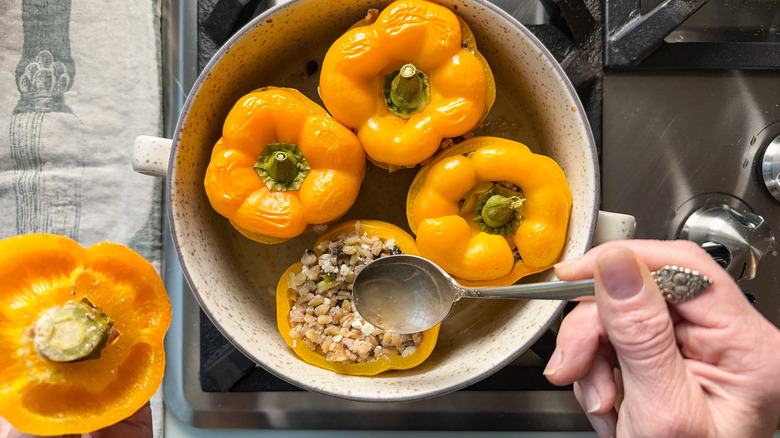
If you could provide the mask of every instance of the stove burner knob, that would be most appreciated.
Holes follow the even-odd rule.
[[[769,191],[776,200],[780,201],[780,135],[778,135],[767,147],[764,152],[762,160],[762,165],[761,170],[764,181]]]
[[[704,250],[709,253],[712,258],[724,269],[727,269],[732,260],[730,251],[722,244],[713,242],[704,242],[700,244]]]
[[[699,243],[735,280],[749,280],[755,277],[758,263],[767,253],[772,252],[775,245],[775,240],[770,227],[761,216],[747,211],[739,211],[725,204],[709,204],[693,212],[685,221],[680,230],[678,237]]]

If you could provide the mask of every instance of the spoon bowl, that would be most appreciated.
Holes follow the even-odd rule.
[[[572,282],[554,282],[514,285],[489,288],[466,288],[457,283],[448,273],[432,262],[419,256],[400,254],[380,258],[369,263],[356,275],[353,285],[353,302],[358,313],[368,322],[386,331],[403,334],[421,332],[433,327],[447,318],[457,301],[462,298],[527,299],[569,300],[593,294],[593,280],[584,280]]]

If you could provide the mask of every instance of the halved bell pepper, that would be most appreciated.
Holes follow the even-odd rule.
[[[417,173],[410,187],[407,198],[407,218],[422,255],[441,266],[462,284],[469,286],[496,286],[512,284],[522,277],[548,269],[558,260],[564,246],[572,203],[572,197],[564,172],[554,160],[546,156],[533,153],[522,143],[495,137],[472,137],[443,152]]]
[[[131,249],[114,243],[102,243],[86,248],[65,237],[47,234],[27,234],[0,241],[0,350],[0,415],[22,432],[38,435],[53,435],[89,433],[114,424],[130,416],[143,406],[157,390],[162,380],[165,363],[163,340],[171,319],[171,307],[162,281],[152,265]]]
[[[323,61],[320,82],[320,95],[326,107],[335,118],[347,126],[356,130],[367,155],[375,164],[403,167],[412,167],[432,156],[439,148],[443,140],[468,134],[482,122],[495,100],[495,82],[488,63],[478,50],[472,33],[467,24],[446,7],[425,0],[400,0],[391,4],[379,14],[370,14],[368,18],[354,26],[333,43]]]
[[[365,155],[357,137],[348,129],[329,116],[324,109],[296,90],[287,88],[265,87],[254,91],[241,98],[230,111],[224,123],[223,134],[214,147],[204,180],[206,193],[213,208],[220,214],[228,218],[233,226],[248,238],[265,243],[276,243],[301,235],[310,225],[327,224],[341,217],[352,205],[357,197],[365,172]]]
[[[372,376],[388,370],[413,368],[428,358],[436,344],[440,326],[438,325],[422,333],[422,339],[414,353],[404,356],[397,354],[388,355],[369,362],[346,363],[327,360],[322,351],[313,351],[302,342],[295,339],[290,335],[291,328],[290,316],[296,293],[291,284],[291,277],[301,272],[302,262],[296,262],[287,269],[279,280],[276,291],[277,323],[279,331],[286,342],[301,359],[310,364],[321,368],[344,374]],[[343,235],[367,236],[384,240],[394,239],[395,244],[402,253],[415,255],[419,255],[414,238],[401,228],[386,222],[374,220],[366,220],[356,221],[352,220],[338,224],[330,228],[316,240],[314,247],[318,258],[323,252],[317,248],[321,242],[332,241]],[[358,225],[360,232],[355,231]]]

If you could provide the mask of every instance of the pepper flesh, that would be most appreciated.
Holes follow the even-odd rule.
[[[223,129],[223,135],[214,147],[204,180],[206,193],[213,208],[219,213],[229,219],[232,225],[248,238],[265,243],[277,243],[300,235],[311,225],[329,223],[341,217],[352,205],[357,197],[365,173],[365,154],[356,136],[329,116],[324,109],[295,89],[264,87],[241,98],[227,116]],[[257,162],[267,145],[279,144],[296,145],[310,169],[297,190],[271,190],[255,170]]]
[[[436,344],[440,324],[422,333],[422,341],[413,354],[407,356],[391,355],[370,362],[344,363],[329,361],[321,354],[310,349],[302,342],[297,342],[289,335],[291,328],[289,317],[295,292],[290,285],[289,277],[301,271],[302,265],[299,261],[287,268],[279,280],[276,291],[277,325],[280,333],[286,342],[301,359],[310,364],[321,368],[343,374],[370,376],[394,369],[409,369],[421,364],[431,353]],[[335,239],[342,234],[355,232],[356,224],[360,223],[360,232],[370,237],[385,239],[393,239],[400,250],[406,254],[419,255],[414,238],[401,228],[386,222],[374,220],[346,221],[330,228],[316,240],[314,248],[321,242]],[[318,258],[320,253],[316,251]]]
[[[108,426],[130,416],[144,405],[159,387],[165,366],[164,337],[170,322],[171,308],[163,283],[153,266],[128,247],[112,243],[102,243],[86,248],[67,238],[48,234],[30,234],[0,240],[0,283],[3,287],[0,297],[0,383],[0,414],[16,428],[26,433],[38,435],[52,435],[88,433]],[[85,297],[112,319],[119,335],[102,350],[100,357],[73,362],[58,362],[47,359],[36,352],[33,340],[34,323],[49,309]]]
[[[438,264],[463,284],[469,286],[491,286],[508,285],[527,275],[545,270],[552,266],[559,257],[564,246],[572,203],[571,193],[563,171],[554,160],[546,156],[532,153],[525,145],[514,141],[493,137],[473,137],[444,152],[419,171],[412,183],[407,198],[407,217],[422,255]],[[525,199],[520,208],[522,219],[516,231],[507,238],[482,231],[474,221],[474,210],[459,205],[463,199],[485,192],[496,183],[510,182],[521,189]],[[476,194],[474,188],[483,187]],[[519,254],[519,261],[514,254],[514,250]]]
[[[374,21],[364,21],[350,29],[331,46],[323,61],[320,83],[320,93],[325,106],[338,121],[356,130],[369,158],[380,165],[413,167],[435,153],[444,139],[464,135],[478,126],[487,114],[495,99],[495,82],[487,61],[478,51],[472,34],[466,23],[444,6],[422,0],[398,0],[384,9]],[[426,75],[430,84],[430,102],[421,110],[406,118],[396,115],[386,105],[383,93],[384,77],[409,62]]]

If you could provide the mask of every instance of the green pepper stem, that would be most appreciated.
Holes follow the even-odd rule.
[[[498,186],[494,186],[491,190],[483,193],[477,198],[477,203],[475,209],[474,222],[479,226],[481,230],[487,233],[500,235],[507,237],[515,233],[522,221],[522,215],[521,208],[525,200],[521,193]]]
[[[264,182],[269,190],[285,191],[286,190],[298,190],[303,180],[308,173],[310,169],[309,165],[296,145],[283,143],[273,143],[267,145],[258,159],[254,167],[256,172]]]
[[[480,213],[484,222],[489,226],[495,228],[502,227],[514,218],[514,210],[523,204],[518,196],[507,197],[501,194],[495,194],[488,199]]]
[[[36,350],[41,356],[56,362],[74,362],[99,357],[103,348],[108,344],[112,337],[113,327],[113,322],[102,310],[91,303],[89,299],[85,298],[79,301],[72,301],[60,306],[54,306],[42,314],[34,325],[33,342]]]
[[[430,101],[430,86],[428,78],[423,72],[419,71],[415,65],[409,63],[404,65],[398,70],[386,76],[383,91],[386,104],[391,111],[403,118],[408,118],[413,114],[420,111],[425,108]]]
[[[419,98],[422,93],[422,84],[417,72],[416,67],[412,64],[406,64],[399,69],[399,74],[393,79],[390,96],[394,104],[400,107],[408,107]]]
[[[297,161],[294,156],[285,151],[276,151],[267,158],[265,165],[270,176],[276,180],[283,183],[288,183],[293,181],[297,173],[296,165]]]

